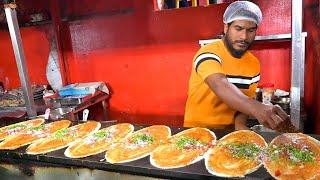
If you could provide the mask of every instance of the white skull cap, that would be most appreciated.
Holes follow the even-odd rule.
[[[252,21],[258,25],[259,25],[262,20],[262,13],[259,7],[255,4],[251,2],[247,1],[237,1],[230,4],[225,11],[223,18],[223,22],[226,24],[233,22],[231,21],[240,20],[247,20]]]

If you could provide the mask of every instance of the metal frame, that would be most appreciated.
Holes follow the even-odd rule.
[[[20,33],[19,28],[17,17],[15,9],[9,6],[5,7],[5,12],[9,30],[13,48],[17,65],[21,84],[25,101],[27,113],[29,117],[35,117],[37,114],[35,109],[35,105],[32,92],[31,89],[28,72],[25,60],[25,57]]]
[[[277,34],[275,35],[258,36],[255,37],[255,41],[271,41],[284,40],[288,40],[292,39],[291,34]],[[219,39],[209,39],[207,40],[199,40],[199,44],[202,46],[204,45],[215,41]],[[307,32],[302,32],[301,35],[304,38],[308,37],[307,36]],[[302,40],[304,40],[303,38]]]
[[[293,0],[292,3],[292,48],[291,50],[292,56],[291,87],[291,104],[290,106],[291,118],[293,125],[294,125],[301,130],[303,129],[303,123],[301,119],[301,109],[302,105],[301,101],[303,100],[304,96],[304,77],[305,55],[305,40],[302,36],[302,0]]]
[[[307,35],[307,32],[302,32],[302,0],[292,0],[292,30],[291,34],[282,34],[262,36],[256,36],[255,40],[260,41],[286,40],[291,40],[292,67],[291,70],[291,80],[290,99],[291,97],[290,110],[291,120],[294,126],[298,128],[299,130],[303,131],[303,126],[304,122],[302,120],[301,115],[301,111],[303,103],[304,95],[304,90],[305,58],[305,43]],[[199,44],[202,46],[217,40],[218,39],[211,39],[207,40],[199,40]]]

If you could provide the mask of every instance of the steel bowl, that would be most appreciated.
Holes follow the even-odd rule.
[[[73,108],[69,107],[62,107],[58,108],[55,109],[51,110],[50,111],[49,118],[52,120],[67,119],[73,121],[75,120],[75,117],[72,111],[73,111]]]
[[[280,106],[287,114],[290,114],[290,99],[291,101],[290,97],[281,97],[279,98],[278,98],[272,101],[272,104],[276,104]]]
[[[250,128],[252,130],[256,132],[275,132],[277,131],[268,128],[262,125],[254,125],[254,126]]]

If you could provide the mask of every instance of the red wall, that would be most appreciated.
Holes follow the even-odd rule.
[[[306,125],[315,133],[320,134],[320,86],[319,82],[320,72],[320,30],[319,32],[320,26],[320,12],[319,1],[311,0],[305,0],[304,3],[305,10],[304,17],[305,21],[304,22],[304,29],[308,32],[307,43],[306,62],[305,71],[306,69],[305,77],[306,75],[305,82],[305,108],[307,112],[308,118],[313,121],[308,121]]]
[[[88,0],[82,0],[80,4],[72,0],[60,4],[62,18],[70,19],[61,26],[63,53],[68,69],[67,75],[72,82],[102,81],[107,82],[112,92],[110,115],[112,119],[117,119],[121,122],[129,121],[134,123],[151,124],[157,124],[182,125],[185,101],[192,57],[199,47],[198,39],[210,39],[222,32],[222,15],[227,4],[211,5],[207,7],[187,8],[159,11],[154,11],[153,1],[145,0],[110,1],[110,3],[103,1],[97,1],[97,6],[93,9]],[[257,43],[253,48],[253,52],[261,59],[261,68],[262,82],[273,82],[279,89],[290,90],[290,69],[291,65],[290,56],[290,42],[275,42],[265,44]],[[256,0],[264,13],[264,20],[258,30],[258,35],[289,33],[291,28],[291,1],[283,0],[274,0],[270,1]],[[320,117],[315,108],[320,108],[318,103],[316,107],[312,107],[315,98],[319,98],[319,87],[315,85],[314,76],[319,75],[320,66],[316,59],[315,51],[308,52],[313,46],[314,40],[308,40],[306,87],[306,106],[309,116],[316,122]],[[310,23],[308,18],[315,18],[308,10],[309,15],[305,18],[306,30],[318,35],[315,31],[315,22]],[[36,28],[26,28],[29,32],[35,36],[42,36]],[[48,53],[48,46],[42,49],[41,44],[35,44],[43,54]],[[28,48],[33,46],[33,40],[27,40],[23,37],[24,42]],[[309,0],[304,4],[307,8],[313,4],[317,4],[316,0]],[[28,49],[26,51],[28,61],[35,61],[34,54],[28,55]],[[47,57],[40,57],[36,62],[46,62]],[[31,74],[43,65],[30,68]],[[15,65],[11,64],[5,66],[13,71]],[[0,79],[9,72],[1,73]],[[6,69],[1,63],[0,70]],[[44,75],[43,71],[36,74]],[[0,50],[7,47],[0,46]],[[38,81],[45,82],[44,78]]]
[[[20,30],[28,69],[29,69],[30,83],[33,84],[48,84],[45,74],[46,70],[46,66],[50,49],[50,45],[47,37],[45,31],[46,27],[32,27],[28,28],[21,28]],[[20,86],[20,84],[18,72],[11,42],[9,31],[4,30],[0,30],[0,81],[3,82],[7,89],[14,88]]]
[[[182,124],[191,61],[194,54],[199,47],[198,41],[220,33],[222,22],[218,23],[220,28],[199,28],[205,24],[212,27],[217,23],[214,12],[221,14],[224,12],[220,7],[226,7],[226,4],[205,8],[192,8],[154,12],[152,3],[145,1],[145,3],[135,3],[133,12],[91,19],[87,19],[70,22],[66,27],[64,39],[68,39],[65,46],[71,82],[101,80],[109,84],[113,92],[111,100],[111,118],[138,123],[158,124],[163,123],[177,126]],[[207,16],[213,17],[211,21]],[[191,17],[190,14],[197,14]]]

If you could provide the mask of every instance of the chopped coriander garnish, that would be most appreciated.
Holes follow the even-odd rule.
[[[274,146],[270,148],[269,153],[270,156],[272,160],[278,160],[281,155],[284,156],[288,157],[288,158],[293,164],[303,162],[301,163],[310,162],[314,162],[316,158],[314,153],[310,151],[307,149],[302,150],[291,145],[284,145],[280,146]]]
[[[9,130],[17,128],[26,128],[26,125],[20,124],[14,124],[16,125],[9,126],[8,129]]]
[[[93,136],[98,139],[102,139],[108,136],[109,136],[110,132],[108,131],[99,131],[95,133],[94,132]]]
[[[29,130],[39,131],[44,129],[45,127],[45,126],[43,123],[42,125],[35,127],[30,127]]]
[[[240,158],[245,158],[250,159],[255,157],[258,156],[261,151],[261,149],[258,145],[251,143],[239,143],[241,144],[235,143],[230,143],[232,144],[227,144],[226,146],[232,153],[233,157]]]
[[[288,150],[290,154],[292,154],[294,158],[292,158],[292,160],[296,160],[304,162],[310,162],[315,160],[315,157],[313,153],[307,150],[305,151],[303,151],[295,147],[291,146],[289,146]]]
[[[202,146],[206,145],[205,143],[201,142],[200,141],[190,137],[188,137],[184,136],[186,137],[182,137],[176,142],[176,146],[177,145],[179,149],[183,149],[187,146],[200,146],[198,145]]]
[[[54,136],[57,138],[62,138],[70,131],[67,129],[61,129],[57,131]]]
[[[137,134],[132,137],[132,142],[135,144],[139,144],[139,142],[148,142],[146,143],[150,144],[154,142],[154,138],[151,136],[144,134]]]

